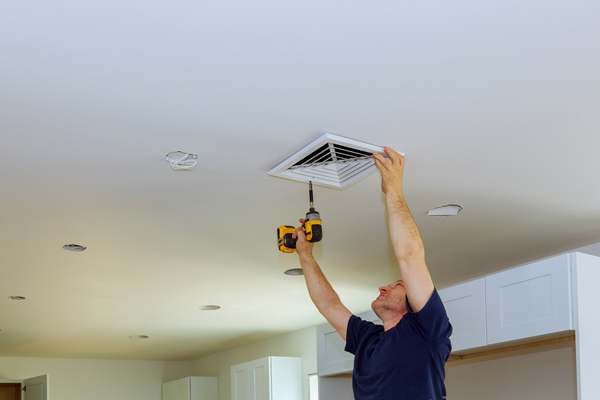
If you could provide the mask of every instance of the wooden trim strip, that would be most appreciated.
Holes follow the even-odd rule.
[[[540,341],[536,342],[513,346],[506,347],[490,350],[461,355],[450,355],[450,356],[447,362],[459,361],[468,359],[493,355],[506,353],[521,350],[546,346],[550,345],[575,341],[575,335],[571,335],[564,337]],[[351,372],[346,374],[340,374],[326,377],[329,378],[352,378]]]
[[[531,343],[490,350],[468,354],[460,355],[450,355],[448,362],[463,360],[473,358],[505,353],[515,351],[527,349],[568,342],[575,341],[575,334],[570,336],[554,339],[547,340]]]

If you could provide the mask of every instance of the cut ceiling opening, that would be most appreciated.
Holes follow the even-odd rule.
[[[180,151],[175,151],[167,154],[166,157],[167,160],[170,164],[173,170],[178,171],[190,171],[194,169],[197,163],[198,157],[197,155]]]
[[[387,157],[384,152],[382,147],[332,134],[326,133],[285,160],[269,171],[269,175],[306,183],[311,182],[316,185],[342,190],[361,180],[375,172],[376,168],[372,153],[377,152]]]
[[[428,216],[439,216],[443,217],[452,216],[458,215],[459,212],[463,210],[463,207],[457,204],[446,204],[448,205],[443,205],[435,207],[429,210]]]

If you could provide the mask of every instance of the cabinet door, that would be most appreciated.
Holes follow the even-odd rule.
[[[487,344],[486,331],[485,280],[482,278],[476,280],[467,282],[439,290],[438,292],[443,302],[453,330],[452,336],[450,338],[453,352],[485,346]]]
[[[317,353],[318,375],[325,376],[351,372],[353,369],[354,356],[344,350],[346,343],[333,327],[330,323],[317,326]]]
[[[354,355],[345,351],[346,342],[329,323],[317,326],[317,353],[318,375],[325,376],[349,373],[353,371]],[[356,315],[364,320],[373,322],[382,326],[382,322],[371,309],[370,310]]]
[[[242,363],[231,367],[231,396],[232,400],[248,400],[248,363]]]
[[[269,358],[264,358],[257,360],[248,363],[248,380],[249,400],[270,400],[270,383],[271,375],[270,377]]]
[[[565,254],[492,275],[486,277],[487,327],[488,344],[492,344],[569,330],[573,329],[571,309],[571,288],[570,279],[569,256]]]
[[[190,400],[190,391],[189,378],[185,378],[165,383],[162,384],[162,389],[163,393],[162,400]]]

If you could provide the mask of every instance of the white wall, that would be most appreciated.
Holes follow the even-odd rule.
[[[577,400],[576,385],[575,346],[574,342],[564,343],[459,361],[449,362],[446,367],[446,385],[449,400],[499,400],[516,399],[539,400],[555,399],[566,400]],[[219,376],[219,400],[231,400],[230,377],[230,366],[244,362],[268,356],[302,356],[303,374],[303,399],[308,400],[308,375],[317,372],[316,349],[316,327],[312,327],[231,349],[196,360],[192,364],[192,375],[201,376]],[[329,378],[336,385],[346,385],[347,389],[342,393],[351,393],[351,379]],[[321,400],[340,400],[332,397]],[[344,399],[352,397],[344,395]]]
[[[269,356],[293,356],[302,358],[303,390],[303,399],[308,400],[308,375],[317,372],[316,348],[316,327],[314,326],[231,349],[196,360],[192,362],[192,375],[199,376],[219,376],[219,400],[231,400],[230,366]]]
[[[316,328],[313,326],[286,334],[235,348],[208,356],[192,362],[109,360],[8,357],[0,357],[0,381],[20,380],[45,374],[49,374],[49,394],[51,400],[105,400],[109,399],[128,400],[161,400],[161,383],[189,376],[219,376],[219,400],[230,400],[230,366],[244,362],[268,356],[293,356],[302,358],[303,384],[303,399],[308,400],[308,375],[317,372],[316,351]]]
[[[316,330],[314,326],[218,353],[190,362],[106,360],[0,357],[0,380],[21,380],[25,378],[46,374],[50,374],[50,395],[52,400],[104,400],[108,399],[131,400],[160,400],[160,384],[164,382],[188,376],[219,376],[219,400],[230,400],[230,366],[240,363],[268,356],[296,356],[302,358],[303,380],[303,399],[308,400],[308,375],[317,372],[316,349]],[[448,400],[501,400],[526,398],[530,400],[545,399],[576,400],[575,346],[571,343],[536,349],[449,363],[447,367],[447,378]],[[600,243],[580,249],[584,252],[600,256]]]
[[[218,353],[190,362],[142,361],[0,357],[0,380],[16,380],[46,374],[50,375],[50,400],[104,400],[108,399],[131,400],[160,400],[160,384],[164,382],[188,376],[219,376],[219,400],[230,400],[230,366],[243,362],[269,356],[293,356],[302,357],[303,380],[303,399],[308,400],[308,375],[317,372],[316,349],[316,330],[314,326]],[[447,382],[448,400],[499,400],[514,399],[545,400],[549,399],[576,400],[575,342],[569,342],[544,347],[447,363]],[[350,379],[332,378],[340,380],[333,383],[351,385]]]
[[[49,375],[49,396],[51,400],[106,400],[110,399],[129,400],[161,400],[161,383],[167,381],[190,376],[191,362],[185,362],[108,360],[0,357],[0,380],[17,380],[47,374]]]
[[[573,341],[558,344],[448,363],[446,367],[447,377],[446,381],[448,400],[503,400],[512,399],[545,400],[549,399],[576,400],[576,384],[575,345]],[[192,362],[192,376],[219,376],[219,400],[231,400],[230,379],[230,366],[244,362],[268,356],[302,356],[303,372],[303,399],[308,400],[308,375],[317,371],[316,352],[316,327],[311,327],[290,333],[214,354]],[[325,398],[321,400],[351,400],[351,380],[342,378],[328,378],[328,387],[333,384],[347,386],[346,390],[339,390],[345,395]]]
[[[459,361],[449,362],[446,366],[446,380],[447,396],[449,400],[502,400],[513,399],[542,400],[554,399],[561,400],[577,400],[576,385],[575,348],[574,342],[568,342],[554,345]]]

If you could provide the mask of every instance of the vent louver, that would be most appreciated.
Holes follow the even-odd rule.
[[[307,182],[311,181],[316,185],[342,190],[375,172],[376,167],[372,155],[374,151],[385,155],[382,147],[327,133],[311,143],[269,171],[270,175],[302,182]]]

